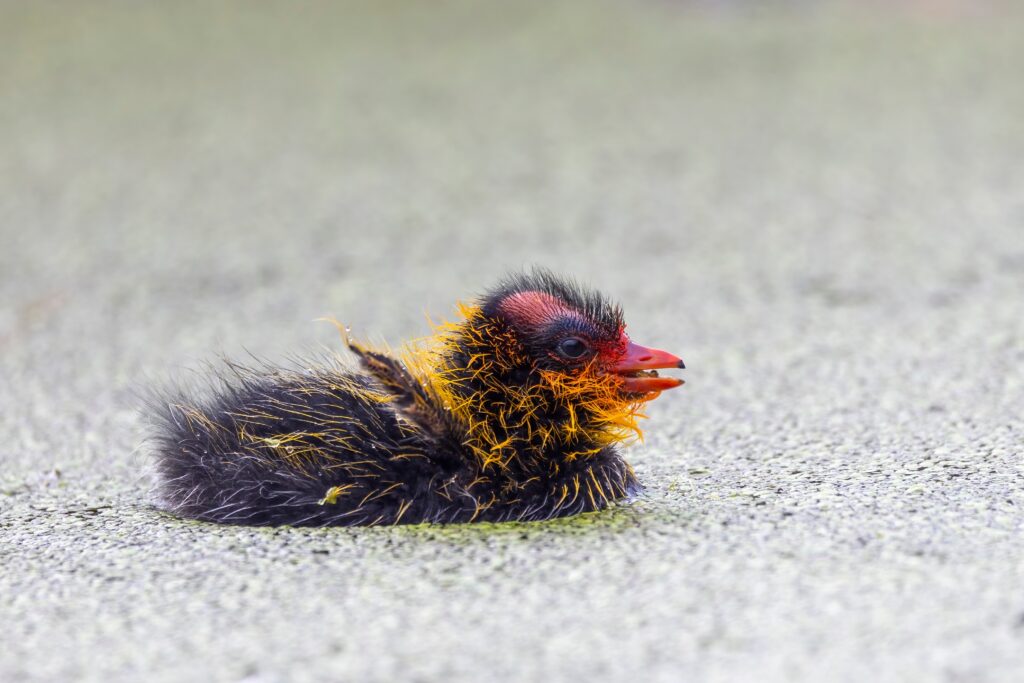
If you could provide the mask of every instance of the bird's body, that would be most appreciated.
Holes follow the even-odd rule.
[[[660,377],[650,369],[683,366],[677,357],[628,342],[619,311],[599,297],[542,272],[512,278],[474,305],[461,307],[462,321],[443,325],[428,343],[409,346],[397,356],[349,343],[361,362],[358,368],[347,367],[336,358],[306,369],[248,368],[228,364],[221,386],[204,402],[177,395],[160,403],[156,452],[161,496],[167,508],[181,516],[235,524],[352,525],[545,519],[599,509],[640,489],[632,470],[614,446],[637,431],[638,408],[661,390],[682,384],[680,380]]]

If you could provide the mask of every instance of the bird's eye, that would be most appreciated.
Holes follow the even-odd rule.
[[[582,357],[587,353],[589,349],[586,343],[578,338],[572,337],[563,340],[558,344],[557,349],[560,355],[568,359],[578,359]]]

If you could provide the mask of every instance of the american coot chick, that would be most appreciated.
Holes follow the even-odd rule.
[[[643,403],[684,382],[677,378],[658,376],[657,369],[685,367],[677,356],[636,344],[627,337],[620,309],[598,294],[541,270],[510,277],[473,304],[460,307],[461,321],[441,325],[433,337],[392,354],[350,343],[360,367],[346,367],[335,359],[307,369],[250,368],[229,364],[212,396],[200,401],[179,392],[158,401],[155,442],[160,495],[165,508],[181,516],[225,523],[256,525],[365,525],[432,522],[539,520],[597,510],[640,490],[632,469],[620,456],[614,445],[640,433],[637,423]]]

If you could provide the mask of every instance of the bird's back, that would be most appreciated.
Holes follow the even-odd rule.
[[[446,472],[436,446],[416,425],[401,418],[394,408],[395,398],[372,379],[336,365],[307,370],[254,371],[232,366],[229,378],[204,402],[193,401],[183,391],[159,402],[158,465],[163,502],[168,509],[183,516],[212,521],[243,524],[344,525],[393,523],[437,516],[446,502],[430,494]]]

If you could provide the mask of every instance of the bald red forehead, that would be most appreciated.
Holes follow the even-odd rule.
[[[557,297],[544,292],[534,291],[524,291],[508,295],[498,306],[498,311],[517,328],[523,330],[539,330],[556,321],[563,321],[569,318],[578,318],[581,322],[581,329],[593,329],[586,320],[584,314],[570,306]],[[598,336],[594,338],[588,337],[589,343],[593,344],[600,354],[607,357],[617,357],[622,353],[629,341],[623,326],[619,325],[617,329],[609,332],[613,336],[606,338],[599,332],[595,331]]]
[[[505,298],[498,307],[500,312],[519,326],[528,327],[539,327],[557,318],[573,315],[579,315],[558,298],[547,293],[534,291],[526,291],[513,294]]]

